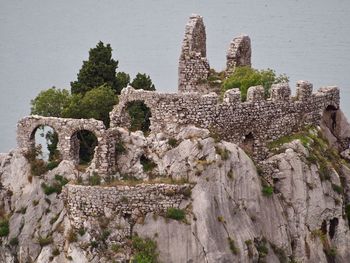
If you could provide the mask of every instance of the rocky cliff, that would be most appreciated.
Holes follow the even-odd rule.
[[[221,140],[207,130],[189,126],[184,128],[177,137],[169,138],[160,133],[145,137],[142,132],[130,133],[122,128],[118,129],[120,136],[117,174],[108,178],[101,178],[97,175],[82,171],[69,162],[63,160],[58,167],[40,176],[32,176],[30,163],[20,152],[14,151],[0,156],[0,262],[125,262],[131,258],[140,262],[178,262],[350,262],[350,231],[349,227],[350,207],[350,161],[342,158],[334,147],[340,147],[339,138],[350,137],[346,130],[350,127],[343,116],[341,122],[342,127],[334,136],[325,124],[321,127],[307,127],[304,131],[284,138],[271,144],[269,158],[257,164],[239,146]]]

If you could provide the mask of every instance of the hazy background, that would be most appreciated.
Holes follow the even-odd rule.
[[[41,90],[55,86],[59,88],[69,88],[69,82],[75,80],[83,60],[87,59],[89,49],[95,46],[99,40],[112,45],[114,58],[119,60],[119,70],[128,72],[133,77],[138,72],[144,72],[150,75],[158,90],[164,92],[177,92],[177,66],[185,25],[191,13],[201,14],[204,18],[207,34],[207,54],[211,66],[219,70],[224,69],[226,50],[231,39],[241,33],[247,33],[252,38],[252,63],[255,68],[273,68],[279,73],[285,73],[290,77],[292,89],[298,79],[310,80],[314,85],[314,89],[326,85],[338,85],[341,89],[341,101],[343,109],[350,118],[350,2],[346,0],[242,0],[238,1],[186,0],[169,1],[161,0],[136,0],[120,1],[114,0],[38,1],[0,0],[0,152],[4,152],[16,146],[16,121],[30,112],[30,101]]]

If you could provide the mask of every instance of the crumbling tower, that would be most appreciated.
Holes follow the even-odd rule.
[[[209,63],[206,57],[206,34],[202,16],[196,15],[192,15],[189,21],[186,26],[184,40],[183,38],[182,49],[179,60],[178,77],[179,75],[178,86],[178,92],[197,92],[202,90],[200,89],[206,89],[206,81],[209,75],[210,68]]]
[[[248,35],[242,35],[241,36],[234,38],[231,42],[228,49],[226,57],[227,59],[226,67],[227,67],[226,71],[229,73],[232,73],[236,67],[247,66],[251,67],[251,41]]]

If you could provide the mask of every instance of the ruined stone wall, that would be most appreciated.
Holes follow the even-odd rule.
[[[239,89],[228,90],[224,95],[223,101],[214,93],[203,95],[197,93],[179,94],[162,94],[149,91],[135,90],[130,87],[123,90],[119,99],[119,103],[110,114],[112,127],[123,126],[123,117],[126,113],[124,109],[129,101],[143,101],[151,109],[151,130],[155,132],[163,132],[175,136],[181,126],[191,124],[214,131],[223,139],[238,144],[243,143],[248,133],[253,136],[255,146],[259,146],[267,142],[288,134],[310,124],[319,125],[323,112],[330,105],[339,108],[339,91],[337,87],[325,87],[312,94],[312,84],[301,80],[297,84],[297,95],[293,98],[288,84],[279,84],[272,87],[270,99],[264,99],[263,88],[259,86],[249,88],[246,102],[241,102]]]
[[[95,170],[104,173],[108,173],[111,168],[111,164],[113,165],[113,153],[115,143],[112,134],[114,133],[112,129],[107,131],[102,121],[100,121],[93,119],[76,119],[51,117],[35,116],[36,115],[23,118],[17,123],[17,139],[18,147],[24,152],[25,152],[35,147],[35,133],[38,128],[42,126],[50,126],[58,135],[58,149],[61,159],[72,161],[75,163],[79,163],[79,142],[77,136],[78,131],[86,130],[91,132],[96,136],[98,143],[95,149],[94,157],[92,162]]]
[[[186,184],[182,185],[164,184],[142,184],[134,186],[116,186],[112,187],[92,186],[72,185],[68,184],[64,189],[63,194],[68,212],[69,217],[74,226],[78,228],[82,226],[83,222],[91,217],[102,217],[112,213],[135,220],[139,217],[151,212],[160,213],[165,213],[169,207],[179,207],[180,203],[185,197],[182,192],[190,186]]]
[[[251,41],[248,35],[242,35],[241,36],[234,38],[231,42],[228,49],[226,57],[227,59],[227,72],[232,73],[236,67],[247,66],[251,66]]]
[[[178,84],[178,88],[179,92],[189,92],[200,91],[206,93],[208,89],[208,85],[203,81],[208,78],[209,74],[210,68],[209,64],[206,58],[206,37],[205,28],[202,17],[198,15],[192,15],[189,21],[186,26],[184,40],[183,38],[182,48],[179,61],[178,76],[179,74]]]

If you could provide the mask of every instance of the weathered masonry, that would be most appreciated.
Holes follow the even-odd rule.
[[[254,148],[258,149],[266,143],[300,129],[306,125],[319,125],[324,112],[328,109],[339,109],[339,91],[337,87],[328,87],[320,88],[316,93],[312,93],[312,83],[300,81],[297,84],[297,95],[293,98],[288,84],[281,84],[273,85],[270,98],[264,100],[264,90],[262,86],[253,87],[249,88],[246,102],[241,102],[240,92],[237,88],[225,92],[222,102],[218,95],[214,93],[203,95],[198,93],[178,94],[160,94],[155,92],[136,90],[130,87],[123,90],[118,104],[110,114],[112,127],[121,126],[127,128],[124,121],[126,113],[125,108],[128,102],[135,101],[142,101],[151,109],[151,131],[156,132],[163,132],[174,137],[182,126],[192,124],[202,128],[206,128],[216,133],[225,140],[240,144],[248,140],[253,140]]]
[[[114,173],[117,156],[115,146],[118,139],[117,127],[130,128],[130,119],[127,108],[132,102],[141,101],[151,110],[150,131],[156,133],[161,132],[169,136],[176,136],[181,127],[189,124],[208,129],[223,139],[240,145],[247,146],[252,150],[256,159],[263,159],[266,155],[266,143],[299,130],[306,125],[320,125],[321,121],[324,116],[329,118],[328,122],[331,129],[336,129],[336,122],[332,120],[334,111],[339,109],[339,89],[335,87],[324,87],[313,93],[313,85],[306,81],[297,81],[295,97],[291,95],[290,88],[287,83],[272,85],[270,98],[264,99],[264,91],[262,86],[250,87],[247,96],[247,101],[242,102],[239,89],[233,89],[225,92],[223,98],[210,90],[210,86],[201,80],[208,78],[210,71],[209,63],[206,57],[206,35],[202,16],[192,15],[186,27],[179,63],[179,78],[178,93],[164,94],[150,91],[136,90],[131,87],[123,89],[119,98],[119,102],[110,113],[110,128],[106,129],[101,121],[90,119],[69,119],[35,116],[25,117],[19,121],[17,135],[18,147],[26,152],[34,146],[34,134],[36,129],[43,125],[51,126],[58,134],[59,140],[58,146],[62,159],[78,162],[79,144],[76,137],[76,132],[80,130],[87,130],[95,134],[98,140],[92,165],[94,169],[104,174]],[[231,41],[227,54],[227,72],[233,71],[236,66],[251,66],[251,49],[249,37],[243,35]]]

